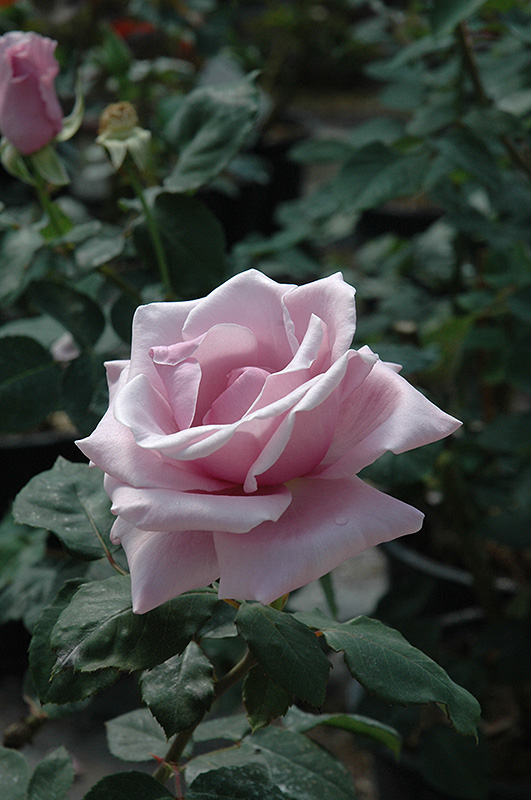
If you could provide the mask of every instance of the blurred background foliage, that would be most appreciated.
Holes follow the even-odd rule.
[[[4,172],[0,182],[0,425],[9,465],[22,433],[42,435],[58,429],[63,442],[91,431],[107,407],[102,360],[127,355],[132,316],[138,304],[164,298],[185,299],[204,295],[233,273],[253,266],[278,279],[302,283],[339,270],[357,289],[359,323],[354,347],[369,343],[382,359],[403,364],[403,375],[465,424],[450,440],[398,457],[389,454],[364,471],[364,478],[427,512],[424,531],[387,547],[391,586],[376,612],[436,659],[483,702],[482,747],[475,748],[417,710],[391,711],[365,700],[370,713],[397,726],[405,736],[405,755],[434,789],[449,797],[487,797],[489,777],[531,781],[531,407],[531,9],[527,0],[349,0],[244,2],[123,0],[80,2],[3,2],[0,32],[29,29],[57,39],[61,72],[56,85],[66,114],[74,103],[76,81],[80,81],[86,108],[81,131],[58,149],[72,182],[53,193],[55,224],[38,205],[32,188]],[[2,622],[22,617],[28,626],[56,589],[42,571],[42,544],[7,518],[0,537]],[[108,103],[130,100],[152,137],[150,160],[141,177],[148,215],[126,169],[115,173],[103,148],[95,144],[99,116]],[[171,292],[161,281],[148,220],[155,219],[171,279]],[[25,601],[12,587],[33,586]]]

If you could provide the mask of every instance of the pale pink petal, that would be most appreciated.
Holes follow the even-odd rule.
[[[348,351],[343,357],[338,359],[326,373],[313,379],[306,384],[306,393],[287,414],[262,450],[246,477],[244,486],[246,491],[253,491],[256,485],[268,485],[306,475],[320,463],[328,451],[335,432],[340,405],[346,390],[351,391],[365,380],[376,360],[375,356]]]
[[[256,336],[259,346],[258,361],[254,363],[269,370],[279,370],[291,359],[293,352],[286,329],[283,307],[280,299],[294,286],[290,284],[279,284],[255,270],[249,270],[235,276],[216,289],[201,302],[189,315],[184,326],[184,339],[191,339],[203,334],[216,324],[230,322],[249,328]]]
[[[306,391],[297,403],[286,415],[259,455],[247,474],[244,485],[245,491],[254,491],[257,485],[256,477],[261,476],[260,485],[282,482],[307,474],[320,463],[329,448],[335,426],[341,394],[340,385],[345,375],[348,365],[348,359],[346,353],[343,358],[337,360],[327,372],[312,379],[305,384]]]
[[[228,375],[227,388],[216,399],[203,419],[204,424],[223,424],[236,422],[245,415],[262,390],[266,379],[270,373],[257,367],[245,367],[233,371]]]
[[[235,369],[256,364],[258,344],[254,333],[247,328],[232,324],[220,324],[214,326],[205,334],[194,340],[167,347],[152,348],[152,356],[166,389],[166,396],[172,408],[177,409],[186,400],[181,397],[179,367],[184,360],[192,359],[199,364],[201,378],[195,400],[194,424],[200,424],[214,401],[226,388],[228,375]]]
[[[288,488],[284,486],[266,488],[251,495],[246,495],[237,491],[229,493],[213,494],[173,491],[169,489],[143,488],[136,488],[123,484],[106,474],[105,479],[105,489],[112,501],[111,512],[143,530],[173,531],[178,530],[229,530],[235,533],[244,533],[266,521],[276,521],[291,503],[291,494]]]
[[[160,380],[150,354],[151,349],[158,346],[167,346],[183,341],[182,329],[187,318],[192,309],[202,301],[199,300],[176,302],[158,302],[140,306],[136,310],[133,321],[131,352],[131,377],[144,373],[156,387],[161,388]]]
[[[165,533],[140,531],[131,526],[125,531],[123,524],[120,536],[122,545],[126,553],[131,574],[133,610],[135,614],[143,614],[186,591],[206,586],[216,580],[219,574],[212,533],[205,531]]]
[[[311,316],[307,329],[301,344],[291,360],[283,369],[268,376],[262,390],[248,413],[252,413],[257,410],[269,406],[294,391],[320,371],[313,368],[320,352],[323,342],[327,343],[326,333],[322,321],[315,316]]]
[[[158,367],[159,374],[163,382],[168,403],[172,409],[173,417],[179,429],[184,430],[190,427],[196,414],[198,395],[202,377],[201,366],[194,360],[187,360],[175,366],[169,367]]]
[[[214,541],[219,563],[220,581],[219,596],[223,598],[246,599],[269,603],[286,593],[317,579],[347,559],[372,546],[419,530],[424,516],[416,509],[376,490],[359,479],[330,481],[309,478],[291,482],[293,497],[291,505],[277,523],[268,522],[247,534],[239,536],[229,533],[214,533]]]
[[[400,453],[438,440],[452,433],[461,425],[459,421],[439,409],[396,372],[394,368],[378,361],[361,385],[344,398],[339,414],[338,423],[332,445],[323,462],[321,476],[328,478],[341,478],[358,472],[387,451]]]
[[[301,342],[312,314],[318,316],[326,325],[330,339],[331,357],[330,363],[342,355],[350,346],[355,332],[356,322],[355,297],[355,289],[344,281],[340,272],[326,278],[296,288],[284,296],[283,301],[293,322],[295,334]]]
[[[176,432],[177,426],[172,410],[166,398],[151,384],[146,376],[142,374],[131,379],[115,394],[113,408],[116,419],[131,430],[137,442],[142,441],[153,434],[166,437]]]
[[[113,411],[113,399],[117,391],[127,382],[129,362],[114,361],[106,364],[110,393],[111,405],[95,430],[90,436],[76,442],[81,451],[98,467],[118,480],[133,486],[170,488],[185,491],[201,491],[214,492],[226,488],[232,484],[196,472],[191,464],[185,471],[178,462],[164,460],[159,453],[150,451],[137,445],[130,430],[116,420]]]

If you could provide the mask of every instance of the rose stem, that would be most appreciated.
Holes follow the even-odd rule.
[[[154,250],[161,280],[166,290],[166,299],[169,300],[173,299],[175,295],[160,234],[154,215],[146,200],[142,184],[134,168],[131,164],[129,158],[125,157],[124,168],[131,185],[142,206],[148,230]]]

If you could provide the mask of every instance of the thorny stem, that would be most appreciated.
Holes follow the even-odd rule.
[[[174,297],[174,293],[168,266],[158,226],[151,208],[146,200],[142,184],[128,158],[125,159],[124,166],[128,179],[135,193],[141,204],[144,214],[148,230],[154,250],[161,280],[166,290],[166,299],[169,300]]]
[[[158,765],[153,775],[155,779],[164,784],[178,765],[183,752],[199,723],[196,724],[177,734],[165,756],[163,762]],[[215,696],[219,697],[229,689],[243,677],[254,663],[254,659],[249,650],[247,650],[243,657],[232,669],[216,682],[214,688]]]
[[[481,105],[485,107],[493,106],[493,102],[487,93],[483,85],[477,62],[469,29],[466,22],[461,22],[456,29],[456,36],[462,53],[464,65],[473,85],[476,96]],[[507,134],[502,134],[500,138],[513,162],[531,178],[531,165],[518,149]]]

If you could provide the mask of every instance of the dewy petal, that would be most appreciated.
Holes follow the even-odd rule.
[[[105,490],[112,500],[112,513],[121,517],[142,530],[175,531],[194,530],[230,531],[236,533],[246,533],[265,521],[277,521],[291,503],[291,494],[288,488],[282,485],[248,495],[235,493],[225,494],[214,494],[174,491],[169,489],[143,488],[135,488],[124,484],[107,475],[105,479]]]
[[[294,325],[295,334],[301,342],[309,323],[310,316],[314,314],[324,322],[328,330],[331,350],[331,363],[343,354],[350,346],[356,329],[355,289],[344,281],[340,272],[328,277],[296,288],[285,296],[283,301]]]
[[[400,453],[438,440],[452,433],[461,425],[459,421],[442,411],[397,373],[394,369],[378,360],[365,380],[346,397],[341,406],[333,442],[323,462],[321,476],[328,478],[340,478],[359,472],[362,468],[372,463],[386,451]]]
[[[116,525],[120,525],[120,540],[126,553],[131,574],[133,611],[138,614],[143,614],[186,591],[206,586],[216,580],[219,574],[212,533],[207,531],[165,533],[140,531],[117,520]]]
[[[214,533],[214,540],[219,564],[220,580],[219,597],[224,598],[255,600],[267,603],[322,576],[347,559],[372,546],[420,530],[423,517],[420,511],[377,490],[358,479],[331,481],[308,478],[290,484],[293,494],[292,504],[277,523],[265,523],[246,535],[238,536],[228,533]]]
[[[230,279],[201,301],[190,313],[185,323],[183,333],[186,340],[202,335],[216,324],[229,322],[249,328],[256,336],[259,348],[257,364],[269,370],[278,370],[285,366],[292,357],[293,352],[285,322],[284,310],[281,301],[282,297],[295,286],[288,284],[279,284],[254,269],[239,274]]]

